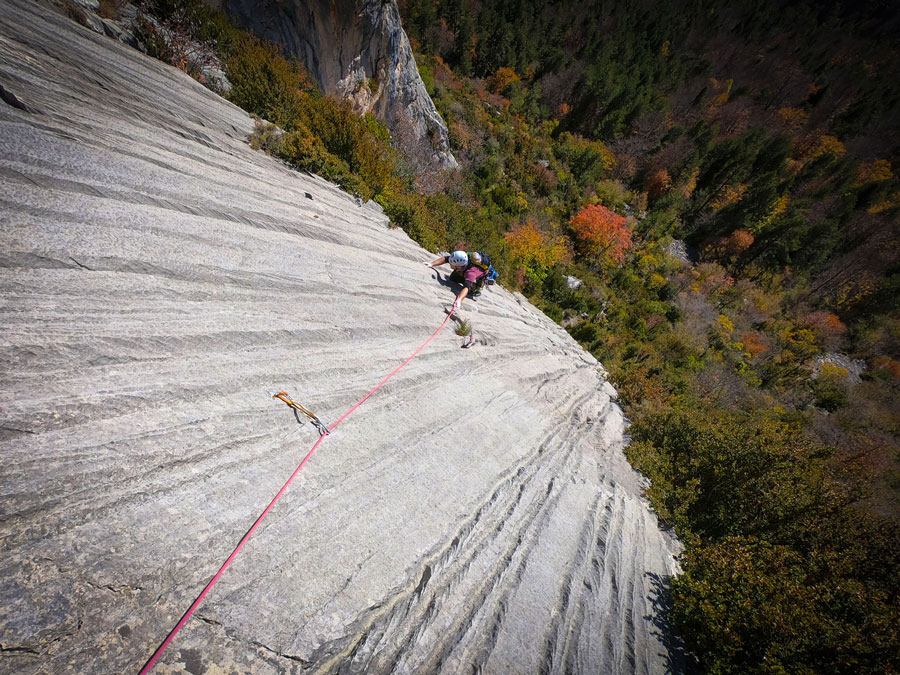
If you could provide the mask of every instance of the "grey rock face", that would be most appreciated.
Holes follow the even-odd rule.
[[[696,250],[691,250],[685,241],[681,240],[673,240],[670,244],[667,249],[668,254],[674,257],[686,265],[691,265],[696,263],[699,257],[697,254]]]
[[[435,258],[388,224],[378,208],[360,205],[326,182],[298,174],[247,146],[252,119],[184,74],[28,0],[0,2],[0,84],[29,110],[0,102],[0,653],[0,673],[137,673],[319,436],[270,394],[283,389],[331,424],[409,355],[445,318],[440,306],[453,296],[420,262]],[[473,325],[484,341],[470,351],[447,329],[327,438],[160,660],[155,672],[662,673],[670,669],[658,583],[676,571],[677,544],[661,531],[621,450],[625,423],[597,362],[522,297],[497,288],[480,297]]]
[[[861,374],[867,370],[867,363],[863,360],[857,359],[853,359],[844,354],[832,352],[815,356],[811,365],[811,377],[815,380],[820,376],[823,365],[827,363],[847,371],[847,381],[856,384],[861,382]]]
[[[124,26],[122,21],[108,19],[98,15],[101,6],[99,0],[72,0],[65,11],[70,14],[74,13],[73,17],[81,24],[102,35],[118,40],[135,48],[139,46],[133,34]],[[122,18],[128,24],[137,14],[137,9],[132,5],[125,5],[122,10]]]
[[[448,131],[427,92],[418,72],[409,41],[403,29],[395,0],[288,0],[283,2],[251,0],[215,0],[215,4],[223,6],[245,26],[269,40],[284,45],[286,51],[302,60],[323,91],[346,98],[359,113],[372,111],[402,143],[430,155],[433,165],[443,168],[455,168],[458,164],[449,149]]]

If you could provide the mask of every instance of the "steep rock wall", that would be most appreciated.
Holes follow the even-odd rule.
[[[431,257],[384,218],[323,181],[298,174],[247,146],[252,119],[186,76],[28,0],[3,0],[0,11],[0,425],[0,673],[136,673],[318,438],[270,394],[283,388],[331,423],[412,352],[440,323],[452,294],[420,262]],[[496,288],[465,310],[483,344],[465,351],[449,329],[329,436],[161,659],[156,672],[661,673],[678,668],[669,650],[659,585],[674,572],[677,544],[662,531],[641,496],[641,481],[622,457],[624,421],[597,362],[522,298]]]
[[[410,151],[429,156],[433,165],[443,168],[455,168],[458,164],[450,151],[447,127],[429,96],[419,75],[409,41],[403,29],[395,0],[291,0],[285,2],[250,0],[209,0],[225,9],[243,25],[262,37],[283,45],[287,52],[297,57],[304,63],[323,91],[348,99],[359,113],[372,111]]]

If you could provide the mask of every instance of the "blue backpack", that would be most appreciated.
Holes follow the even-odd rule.
[[[495,284],[496,280],[499,276],[496,270],[489,264],[488,270],[488,274],[485,282],[487,285],[491,285]]]

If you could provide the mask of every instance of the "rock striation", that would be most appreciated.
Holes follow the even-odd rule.
[[[407,153],[428,156],[433,167],[456,168],[457,163],[450,150],[448,130],[421,80],[409,41],[402,27],[399,11],[395,0],[264,0],[209,0],[211,4],[223,7],[242,25],[259,35],[284,47],[288,53],[300,59],[323,91],[347,99],[358,113],[373,112],[379,120],[385,123]]]
[[[137,673],[319,436],[310,424],[301,425],[271,393],[283,390],[333,423],[439,326],[453,292],[420,263],[431,257],[372,206],[363,206],[321,179],[297,174],[246,144],[254,123],[247,115],[180,72],[29,0],[3,0],[0,17],[0,439],[0,673]],[[660,585],[676,570],[677,543],[662,530],[641,496],[642,482],[622,456],[624,420],[597,362],[523,298],[496,287],[464,311],[481,339],[475,349],[460,349],[460,339],[446,328],[424,351],[329,436],[163,656],[155,672],[352,673],[661,673],[678,669],[669,647]]]

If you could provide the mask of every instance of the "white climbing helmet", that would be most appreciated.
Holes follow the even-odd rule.
[[[452,253],[449,257],[448,261],[451,266],[458,267],[464,266],[468,264],[468,256],[466,252],[461,250],[457,250]]]

